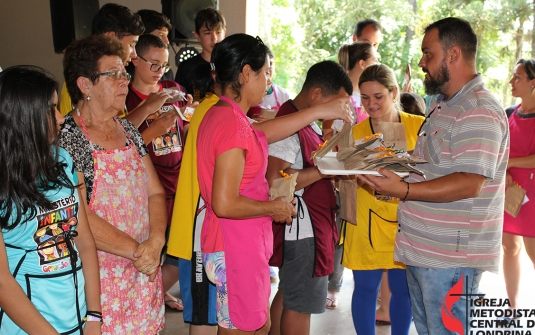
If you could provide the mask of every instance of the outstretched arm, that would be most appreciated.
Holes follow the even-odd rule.
[[[302,110],[293,114],[261,122],[257,122],[252,124],[254,128],[265,133],[269,144],[278,141],[287,137],[316,120],[322,120],[341,119],[347,122],[351,122],[352,114],[349,107],[350,102],[348,97],[333,100],[329,102]]]
[[[480,193],[486,180],[485,176],[473,173],[457,172],[441,177],[432,180],[415,183],[407,184],[396,174],[384,168],[380,168],[376,170],[383,176],[379,177],[370,175],[357,175],[358,180],[367,184],[373,189],[382,194],[388,195],[404,199],[408,189],[409,191],[405,200],[413,200],[431,202],[451,202],[468,198],[477,197]]]

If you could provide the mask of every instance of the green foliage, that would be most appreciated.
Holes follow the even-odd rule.
[[[338,50],[343,44],[350,43],[355,23],[360,19],[371,18],[378,20],[383,26],[383,41],[378,50],[381,55],[380,61],[394,69],[401,84],[406,63],[411,64],[413,77],[412,85],[415,92],[424,95],[423,84],[423,74],[417,65],[421,56],[420,45],[425,26],[439,19],[450,16],[462,17],[470,22],[479,38],[478,69],[484,75],[487,87],[506,105],[510,102],[508,81],[515,62],[515,53],[529,58],[532,53],[531,42],[533,36],[534,4],[532,0],[362,0],[358,1],[344,0],[262,0],[261,7],[262,16],[260,20],[265,32],[264,40],[271,46],[276,58],[276,74],[273,81],[292,92],[299,92],[307,69],[315,63],[327,58],[335,60]],[[524,37],[521,41],[515,38],[519,32]],[[414,12],[411,1],[416,1]]]

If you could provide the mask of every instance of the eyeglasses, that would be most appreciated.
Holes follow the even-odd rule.
[[[126,79],[129,81],[131,80],[131,75],[128,73],[124,71],[112,70],[113,71],[109,71],[95,74],[90,77],[93,79],[93,80],[101,76],[109,76],[116,80],[118,80],[124,77]]]
[[[148,61],[142,57],[138,55],[137,57],[140,58],[146,62],[150,65],[150,71],[155,72],[159,72],[162,68],[164,69],[164,73],[167,73],[171,68],[172,67],[168,64],[164,65],[160,65],[154,64]]]

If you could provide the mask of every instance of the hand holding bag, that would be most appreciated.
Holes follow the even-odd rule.
[[[505,200],[504,209],[507,213],[516,218],[524,201],[524,198],[526,194],[526,190],[525,190],[517,184],[515,183],[507,189],[505,195]]]

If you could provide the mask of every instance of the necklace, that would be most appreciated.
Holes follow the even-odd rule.
[[[105,136],[106,141],[107,140],[112,140],[114,136],[115,132],[117,128],[117,125],[114,119],[112,119],[113,123],[113,127],[111,127],[111,129],[106,130],[105,128],[92,122],[92,115],[90,114],[91,117],[88,120],[88,126],[94,126],[100,129]],[[81,117],[81,114],[79,109],[77,109],[78,116]],[[102,122],[103,125],[106,122]]]
[[[375,133],[373,124],[372,119],[370,116],[369,121],[370,127],[372,131],[372,135],[373,134]],[[396,112],[397,114],[397,122],[401,123],[401,117],[399,112],[397,110]],[[376,127],[379,122],[383,122],[385,121],[380,121],[376,123]],[[396,121],[392,121],[392,122],[396,122]]]
[[[98,128],[101,129],[105,136],[106,140],[112,140],[116,129],[116,124],[114,121],[114,126],[110,129],[112,130],[107,131],[101,126],[94,124],[90,124],[90,126],[93,125]]]

